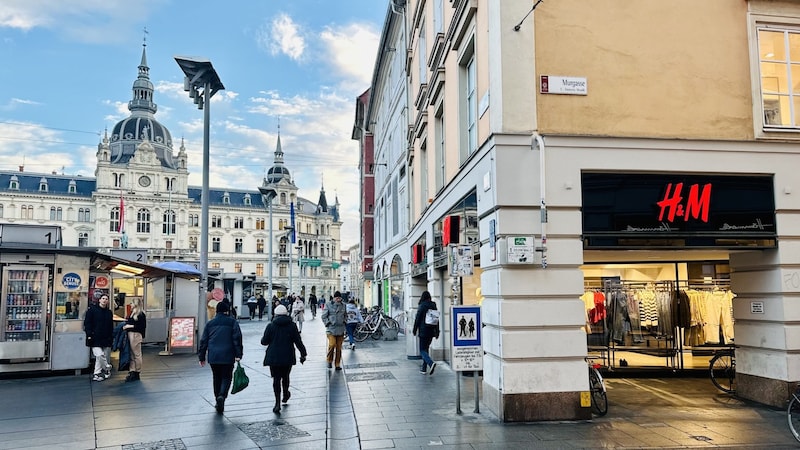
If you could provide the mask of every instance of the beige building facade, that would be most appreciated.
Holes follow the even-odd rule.
[[[552,2],[513,2],[501,0],[420,0],[392,3],[403,11],[407,29],[408,146],[404,161],[408,176],[411,262],[401,269],[408,283],[405,303],[412,304],[422,290],[430,290],[442,311],[452,304],[480,305],[483,322],[483,404],[505,421],[590,419],[591,413],[582,396],[588,389],[585,356],[596,353],[611,367],[620,367],[620,355],[657,356],[661,367],[683,369],[693,355],[736,341],[738,395],[781,407],[800,378],[800,250],[800,209],[795,174],[800,164],[800,65],[800,5],[786,1],[658,1],[614,0],[597,4],[575,0]],[[475,250],[472,273],[453,273],[448,264],[448,243]],[[449,360],[451,332],[448,326],[433,348],[434,357]],[[669,314],[645,311],[647,293],[665,297]],[[713,289],[728,292],[728,304],[705,305]],[[615,321],[615,302],[624,295],[625,327]],[[516,246],[520,237],[533,239],[534,249]],[[604,294],[605,300],[592,305],[586,294]]]

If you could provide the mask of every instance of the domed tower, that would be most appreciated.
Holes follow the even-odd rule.
[[[290,183],[292,182],[289,170],[284,165],[284,154],[282,150],[280,136],[279,132],[277,139],[274,162],[273,166],[268,170],[266,179],[269,184],[276,184],[284,180]]]
[[[173,169],[178,168],[172,152],[173,141],[169,130],[154,118],[158,106],[153,101],[154,86],[150,80],[146,54],[146,42],[143,46],[141,61],[138,67],[138,76],[132,85],[133,96],[127,105],[131,115],[117,123],[112,130],[109,147],[111,151],[110,162],[114,164],[127,164],[140,144],[146,139],[150,141],[162,167]]]

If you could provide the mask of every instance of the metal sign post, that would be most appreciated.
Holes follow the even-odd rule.
[[[460,391],[459,372],[466,371],[472,371],[475,385],[475,407],[474,412],[479,413],[478,371],[483,370],[483,361],[482,338],[481,334],[482,326],[480,306],[463,306],[453,305],[451,313],[452,321],[453,350],[452,354],[453,368],[456,372],[458,393],[457,404],[457,413],[460,414]]]

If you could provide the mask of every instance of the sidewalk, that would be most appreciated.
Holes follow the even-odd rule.
[[[146,347],[142,381],[125,384],[123,372],[102,383],[89,382],[90,375],[0,380],[0,449],[24,448],[29,449],[256,449],[281,448],[296,449],[459,448],[463,449],[594,448],[797,448],[797,442],[790,436],[783,411],[743,402],[716,391],[707,379],[608,379],[610,414],[587,422],[503,424],[481,404],[479,413],[474,412],[473,378],[461,376],[461,414],[456,414],[456,374],[440,361],[433,376],[418,373],[419,361],[406,359],[405,338],[394,341],[365,341],[354,350],[344,349],[343,372],[326,369],[324,330],[319,318],[305,323],[303,337],[310,354],[305,364],[292,370],[292,397],[279,418],[271,410],[274,402],[268,368],[261,366],[264,352],[259,341],[267,322],[241,320],[245,344],[244,364],[251,379],[248,389],[227,399],[224,415],[214,412],[210,368],[199,368],[195,354],[158,355],[161,347]]]

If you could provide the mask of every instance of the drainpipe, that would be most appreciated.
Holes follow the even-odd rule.
[[[545,163],[545,146],[542,136],[535,131],[532,136],[531,145],[531,149],[535,150],[538,146],[539,152],[540,178],[540,212],[541,234],[541,247],[537,249],[541,254],[541,265],[544,270],[547,266],[547,215],[546,202]]]

